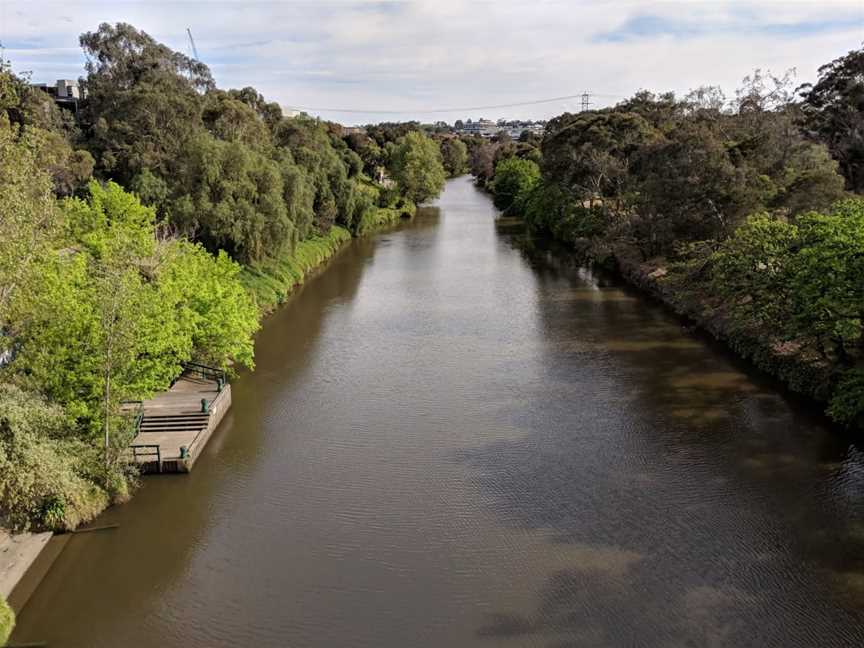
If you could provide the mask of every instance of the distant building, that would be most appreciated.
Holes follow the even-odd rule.
[[[545,128],[545,122],[517,121],[508,121],[500,118],[496,123],[490,120],[482,119],[478,121],[471,121],[470,119],[462,124],[461,128],[457,128],[457,132],[466,135],[475,135],[487,138],[491,138],[500,133],[505,132],[513,139],[516,140],[520,137],[523,131],[528,131],[542,136]]]
[[[32,87],[38,88],[53,97],[56,103],[62,107],[68,108],[77,113],[77,108],[78,102],[81,98],[81,92],[77,81],[65,79],[61,79],[56,81],[54,85],[49,85],[45,83],[32,84]]]
[[[503,129],[491,120],[481,119],[477,121],[469,121],[465,123],[461,131],[463,134],[470,135],[478,135],[482,137],[491,138],[501,130]]]

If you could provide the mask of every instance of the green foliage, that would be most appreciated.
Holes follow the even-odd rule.
[[[713,257],[713,292],[730,301],[732,307],[741,318],[762,325],[772,326],[789,315],[790,267],[799,239],[798,227],[764,213],[752,216],[725,242]]]
[[[550,122],[542,145],[544,179],[558,184],[583,199],[613,200],[622,198],[628,190],[628,174],[631,161],[642,148],[657,141],[661,135],[647,120],[637,113],[616,110],[561,115]]]
[[[441,192],[446,181],[446,175],[443,165],[439,148],[435,142],[419,132],[413,130],[398,140],[390,161],[390,173],[406,197],[418,204],[435,197]]]
[[[819,68],[819,79],[815,85],[808,84],[802,87],[804,121],[807,129],[822,141],[838,161],[847,185],[850,190],[860,193],[864,190],[864,47],[853,51]]]
[[[260,148],[268,146],[271,140],[271,135],[267,125],[251,105],[220,90],[213,90],[205,96],[202,118],[207,130],[217,138],[226,142],[239,143],[254,148]]]
[[[180,241],[156,242],[153,211],[112,182],[104,187],[93,182],[88,200],[65,200],[69,249],[43,263],[41,285],[20,300],[16,307],[26,325],[17,338],[19,350],[11,369],[68,409],[68,413],[92,429],[112,423],[118,401],[140,399],[165,388],[179,372],[181,363],[196,355],[223,366],[232,361],[252,364],[252,334],[257,327],[255,308],[238,281],[239,267],[223,254],[214,259],[200,247]]]
[[[171,221],[186,232],[195,234],[211,250],[225,249],[236,259],[245,263],[256,261],[279,252],[293,240],[294,224],[290,218],[284,198],[285,189],[283,177],[285,170],[277,163],[239,141],[222,141],[203,134],[191,143],[188,153],[188,161],[179,178],[185,193],[170,204]]]
[[[475,144],[470,153],[470,167],[472,175],[474,176],[478,185],[485,186],[491,181],[494,175],[497,155],[500,147],[496,144],[491,143],[484,140]]]
[[[497,164],[492,185],[495,206],[506,212],[513,211],[521,211],[527,198],[540,181],[540,170],[537,164],[529,160],[512,157],[501,161]]]
[[[645,91],[613,108],[557,117],[548,124],[542,146],[542,182],[530,192],[522,210],[531,231],[548,234],[600,257],[612,249],[621,260],[637,250],[643,259],[674,256],[685,260],[670,266],[683,290],[693,291],[705,312],[715,313],[734,347],[793,386],[821,398],[829,397],[839,375],[831,415],[844,423],[858,418],[858,371],[864,359],[864,222],[861,200],[834,203],[845,196],[837,162],[853,189],[857,125],[860,120],[860,53],[852,53],[822,69],[820,84],[806,93],[803,107],[793,103],[789,75],[779,78],[758,71],[744,81],[735,101],[729,104],[717,89],[701,88],[680,101],[671,93],[658,96]],[[478,183],[488,178],[488,165],[506,144],[481,145],[474,150]]]
[[[14,386],[0,384],[0,508],[4,513],[5,522],[14,529],[23,530],[33,527],[41,529],[62,530],[75,528],[79,524],[93,519],[109,503],[109,493],[96,482],[105,483],[105,476],[93,477],[104,470],[100,457],[91,445],[73,436],[68,418],[62,409],[33,394],[25,392]]]
[[[13,611],[4,598],[0,595],[0,645],[4,645],[10,636],[15,626],[15,616]]]
[[[800,248],[795,256],[789,285],[794,313],[793,323],[795,330],[804,334],[816,336],[824,354],[844,360],[862,358],[862,323],[864,319],[864,206],[864,200],[856,199],[842,202],[829,214],[809,213],[799,218]]]
[[[344,138],[342,127],[306,117],[285,118],[277,104],[267,102],[253,89],[219,91],[204,65],[162,45],[143,32],[121,22],[81,36],[87,59],[86,98],[80,103],[80,131],[71,113],[0,64],[0,324],[4,358],[0,387],[0,507],[6,520],[18,527],[73,528],[128,492],[131,481],[124,455],[133,431],[129,419],[120,413],[120,401],[143,399],[167,388],[188,359],[223,367],[253,364],[253,339],[260,313],[282,301],[292,288],[350,239],[414,213],[414,203],[396,189],[383,189],[383,166],[398,149],[403,185],[417,195],[432,196],[445,181],[437,144],[416,133],[397,144],[396,138],[413,129],[394,128],[380,144],[367,136]],[[90,180],[94,170],[103,183]]]
[[[787,95],[786,81],[755,74],[739,93],[738,103],[727,111],[713,93],[704,89],[679,102],[671,93],[657,97],[645,91],[614,108],[557,117],[550,122],[543,143],[542,173],[547,186],[557,185],[577,203],[603,210],[610,225],[606,233],[635,243],[645,258],[669,253],[682,241],[721,240],[729,236],[748,214],[765,211],[789,217],[810,209],[824,209],[842,196],[842,179],[824,147],[813,143],[797,127],[796,107],[777,99]]]
[[[416,206],[410,201],[403,199],[392,207],[377,207],[365,213],[357,231],[357,236],[363,236],[374,232],[384,227],[397,223],[404,218],[410,218],[414,216],[416,212]]]
[[[97,31],[83,34],[79,39],[87,57],[85,86],[86,97],[81,106],[81,120],[89,148],[96,161],[98,170],[125,185],[146,168],[168,181],[177,170],[191,141],[202,129],[202,96],[198,92],[213,87],[212,77],[206,66],[166,47],[130,25],[122,23],[113,26],[102,23]]]
[[[685,121],[666,135],[640,148],[630,163],[626,193],[614,197],[621,199],[630,218],[629,233],[634,236],[646,257],[667,252],[674,242],[724,238],[751,211],[761,206],[747,190],[747,177],[744,170],[734,165],[715,125]]]
[[[822,359],[842,375],[834,391],[828,412],[836,421],[846,424],[860,422],[864,409],[864,376],[859,366],[864,359],[864,284],[861,279],[864,274],[864,200],[857,199],[840,202],[827,215],[813,212],[802,215],[793,224],[764,214],[750,217],[712,257],[712,291],[721,297],[737,321],[746,324],[758,333],[814,349]]]
[[[546,185],[541,182],[525,198],[522,214],[530,230],[541,235],[550,235],[556,239],[573,245],[581,239],[601,236],[609,223],[604,210],[600,205],[587,206],[575,200],[557,184]]]
[[[354,205],[356,184],[349,176],[347,166],[342,154],[334,148],[332,140],[325,125],[309,118],[304,116],[282,120],[274,136],[278,145],[289,150],[295,163],[303,168],[312,188],[314,220],[308,231],[298,231],[300,240],[312,234],[315,229],[325,233],[334,224],[338,224],[350,230],[354,229],[358,216]]]
[[[443,164],[446,171],[449,177],[456,177],[465,173],[468,169],[468,149],[465,143],[459,139],[450,137],[442,140],[440,145]]]
[[[362,171],[372,177],[377,177],[379,169],[386,165],[384,150],[380,147],[376,141],[367,135],[357,132],[352,132],[343,139],[350,150],[356,153],[360,158],[362,162]]]
[[[841,378],[829,403],[828,412],[832,419],[848,427],[864,425],[864,369],[857,368],[846,372]]]
[[[310,272],[332,256],[347,242],[351,239],[351,234],[344,228],[333,226],[327,235],[310,238],[299,243],[292,253],[244,267],[240,275],[240,280],[252,296],[261,313],[269,312],[284,301],[297,285],[302,284],[305,278]]]
[[[163,305],[173,305],[174,322],[178,329],[177,334],[189,341],[173,345],[176,352],[190,347],[195,360],[209,365],[227,368],[231,362],[253,368],[254,346],[252,336],[258,328],[257,308],[240,281],[241,267],[222,251],[213,257],[202,246],[185,241],[176,241],[167,246],[163,253],[164,265],[158,276],[159,294]]]
[[[41,141],[37,133],[27,132],[20,138],[16,137],[16,128],[0,123],[0,176],[4,180],[0,184],[0,300],[0,325],[15,328],[15,323],[10,321],[10,305],[17,295],[27,292],[39,282],[39,265],[49,252],[53,243],[61,230],[61,218],[53,196],[50,176],[39,166],[38,159]]]
[[[223,250],[242,263],[258,263],[290,253],[294,245],[317,232],[325,232],[336,223],[354,232],[371,205],[368,196],[356,189],[367,163],[371,173],[380,162],[381,152],[372,139],[362,154],[347,147],[337,134],[342,128],[306,117],[284,118],[278,105],[266,102],[253,88],[225,91],[216,89],[206,66],[162,45],[143,32],[123,23],[115,25],[102,24],[96,32],[83,34],[80,41],[88,56],[86,87],[87,95],[81,110],[85,142],[95,158],[97,174],[129,186],[146,204],[156,207],[158,217],[189,238],[203,244],[212,254]]]

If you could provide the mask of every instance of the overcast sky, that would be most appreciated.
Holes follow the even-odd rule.
[[[635,2],[540,0],[470,1],[466,0],[271,2],[209,2],[176,0],[169,2],[126,2],[119,0],[49,2],[0,0],[0,37],[15,71],[32,71],[34,82],[81,76],[84,60],[77,36],[105,22],[128,22],[177,50],[190,52],[185,29],[190,26],[202,61],[209,65],[220,88],[254,86],[269,99],[347,124],[389,120],[453,121],[458,118],[546,118],[580,107],[578,99],[514,108],[426,112],[432,110],[517,103],[592,91],[595,105],[608,105],[642,88],[680,92],[705,84],[719,85],[731,95],[741,79],[756,67],[781,72],[794,67],[801,82],[813,80],[818,66],[861,46],[864,36],[864,0],[780,1],[711,1]],[[362,114],[325,110],[332,108],[402,112]]]

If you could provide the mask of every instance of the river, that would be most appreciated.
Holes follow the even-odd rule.
[[[119,529],[74,536],[20,617],[14,641],[46,641],[50,647],[224,647],[695,646],[864,646],[864,452],[815,413],[647,300],[612,280],[544,254],[523,254],[499,224],[490,200],[463,177],[449,182],[442,198],[395,231],[354,242],[265,323],[256,343],[257,369],[233,381],[234,407],[189,476],[149,476],[132,502],[109,510],[99,521]]]

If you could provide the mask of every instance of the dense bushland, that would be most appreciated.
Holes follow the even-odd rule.
[[[253,366],[253,337],[260,315],[278,304],[315,267],[334,254],[346,240],[414,213],[414,203],[434,197],[443,187],[445,173],[438,144],[412,128],[389,131],[380,145],[371,136],[347,134],[341,126],[302,116],[289,118],[252,88],[218,90],[208,68],[126,24],[104,25],[80,38],[87,59],[78,118],[5,67],[0,70],[0,527],[68,529],[92,518],[110,502],[127,498],[135,476],[124,453],[133,433],[132,421],[121,413],[121,402],[142,399],[167,388],[189,360],[230,369]]]
[[[828,402],[828,414],[841,425],[864,425],[864,265],[864,199],[856,196],[864,176],[864,141],[861,136],[864,101],[864,51],[856,51],[821,68],[818,82],[793,91],[790,77],[777,78],[758,72],[748,78],[730,102],[715,88],[701,88],[682,98],[643,92],[612,108],[560,116],[550,121],[542,141],[539,179],[527,161],[532,157],[503,142],[481,143],[473,148],[472,169],[479,183],[491,190],[500,209],[522,213],[532,233],[550,236],[576,247],[591,260],[613,262],[682,311],[707,323],[743,355],[783,378],[792,388]]]

